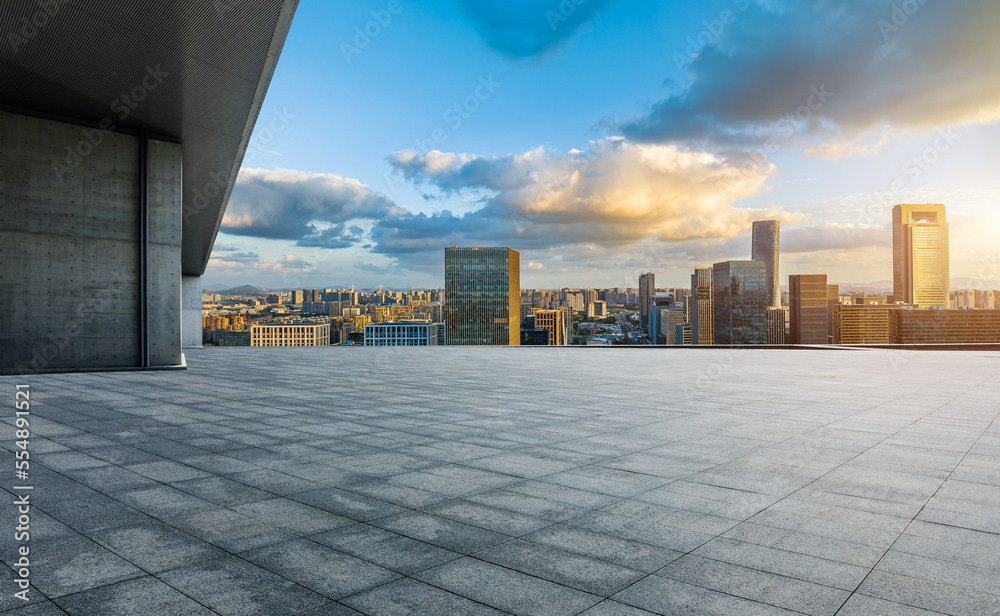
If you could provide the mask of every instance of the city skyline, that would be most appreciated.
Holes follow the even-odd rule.
[[[251,281],[277,288],[343,281],[365,286],[435,286],[442,264],[441,249],[449,245],[507,245],[522,252],[525,287],[620,286],[649,270],[666,286],[683,286],[694,265],[743,258],[752,220],[782,219],[783,263],[779,276],[822,269],[835,281],[861,284],[892,279],[890,210],[895,203],[948,203],[952,241],[963,247],[951,256],[953,277],[1000,280],[993,242],[1000,229],[994,210],[1000,183],[989,161],[1000,130],[996,104],[1000,70],[987,27],[1000,17],[1000,6],[990,2],[925,3],[902,24],[894,24],[890,5],[771,2],[721,0],[692,4],[588,2],[552,22],[529,2],[399,5],[397,14],[375,6],[337,7],[304,3],[292,27],[220,231],[206,280],[233,286]]]

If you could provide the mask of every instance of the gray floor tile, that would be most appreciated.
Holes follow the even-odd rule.
[[[645,576],[646,573],[536,543],[520,540],[513,540],[475,553],[475,558],[596,595],[607,597],[621,590]]]
[[[298,539],[241,553],[241,557],[262,567],[332,599],[337,599],[354,594],[399,578],[399,574],[305,539]]]
[[[409,575],[461,557],[460,554],[379,528],[365,524],[358,524],[340,528],[310,536],[312,540],[402,574]]]
[[[417,579],[459,595],[504,611],[525,616],[549,616],[574,615],[598,603],[602,598],[471,558],[463,558],[417,574]]]
[[[430,614],[460,614],[464,616],[500,616],[504,613],[460,596],[412,579],[402,579],[342,600],[348,605],[352,606],[371,616],[424,616]]]
[[[74,536],[56,540],[46,544],[43,549],[33,545],[32,572],[31,581],[47,598],[55,598],[127,579],[145,575],[143,571],[84,536]]]
[[[224,552],[215,547],[180,530],[161,522],[152,521],[143,525],[120,527],[92,534],[93,540],[134,565],[148,572],[155,573],[182,566],[224,556]]]
[[[352,520],[285,498],[276,498],[267,500],[254,502],[232,507],[234,511],[289,532],[301,534],[311,534],[351,524]]]
[[[169,571],[158,576],[173,588],[183,588],[185,594],[218,614],[238,614],[248,616],[279,616],[296,614],[328,603],[327,599],[305,588],[235,556],[223,558]]]
[[[71,616],[135,616],[141,614],[161,616],[213,616],[213,612],[175,589],[154,578],[148,576],[106,586],[57,599],[56,603]]]
[[[227,509],[213,509],[166,520],[169,524],[229,552],[240,552],[293,539],[293,534],[267,524],[258,520]]]
[[[420,512],[407,512],[371,521],[372,525],[453,551],[468,554],[508,540],[508,536],[436,516]]]
[[[659,614],[683,614],[687,616],[729,616],[735,614],[750,616],[792,616],[795,612],[678,581],[653,575],[648,577],[619,593],[613,596],[613,600]]]

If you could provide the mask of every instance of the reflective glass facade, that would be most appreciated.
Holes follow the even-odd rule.
[[[948,308],[950,299],[949,246],[948,227],[944,205],[938,204],[902,204],[894,206],[892,214],[893,244],[893,292],[895,301],[915,305],[919,308]]]
[[[715,344],[767,344],[766,310],[768,305],[769,291],[766,264],[758,261],[729,261],[713,265],[713,290],[714,334]]]
[[[520,345],[520,311],[519,252],[508,248],[485,248],[456,247],[445,249],[445,345]]]
[[[697,267],[692,275],[691,292],[688,302],[690,317],[692,344],[699,345],[714,345],[714,336],[712,280],[713,267]]]
[[[765,263],[767,269],[768,307],[781,308],[781,296],[779,282],[779,260],[780,222],[776,220],[753,221],[752,232],[752,260]]]

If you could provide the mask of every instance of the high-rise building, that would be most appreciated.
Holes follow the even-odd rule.
[[[768,292],[768,308],[781,308],[781,295],[779,281],[779,259],[780,221],[776,220],[753,221],[752,230],[752,260],[762,262],[766,265]]]
[[[649,298],[655,294],[655,275],[649,271],[649,273],[641,274],[639,278],[639,287],[638,291],[639,299],[639,315],[642,326],[647,328],[647,334],[654,339],[655,333],[648,330],[649,315],[648,308],[648,304]]]
[[[600,318],[605,318],[607,315],[607,305],[605,301],[598,300],[592,303],[594,316]]]
[[[790,329],[789,327],[790,344],[828,344],[829,327],[827,322],[829,309],[828,303],[827,280],[826,274],[804,275],[789,275]]]
[[[767,344],[772,345],[780,345],[785,344],[786,336],[786,310],[782,308],[769,307],[766,312],[767,330]]]
[[[894,207],[892,211],[893,253],[893,291],[894,301],[912,304],[919,308],[948,308],[950,284],[948,225],[946,221],[945,206],[940,204],[901,204]]]
[[[834,341],[835,317],[834,311],[840,302],[839,293],[839,285],[827,284],[827,311],[828,341]]]
[[[536,310],[534,313],[534,327],[548,330],[548,345],[566,345],[566,313],[562,310]]]
[[[712,281],[713,285],[713,316],[715,344],[767,344],[766,322],[766,312],[769,293],[766,264],[759,261],[729,261],[713,265]]]
[[[691,291],[688,302],[689,316],[691,327],[692,345],[714,345],[713,330],[714,332],[713,313],[712,280],[713,267],[696,267],[691,279]]]
[[[513,249],[501,247],[452,247],[445,249],[445,317],[447,345],[518,345],[520,341],[520,318],[519,253]]]
[[[666,308],[671,308],[674,306],[672,294],[667,292],[658,292],[648,296],[647,306],[648,322],[646,325],[646,329],[649,335],[650,344],[665,344],[665,334],[661,329],[661,319],[662,313],[661,309]]]

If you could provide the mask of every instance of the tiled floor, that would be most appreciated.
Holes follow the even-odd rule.
[[[207,349],[188,352],[189,371],[1,377],[5,490],[13,490],[14,384],[30,382],[32,399],[31,605],[14,598],[10,572],[1,581],[0,610],[5,616],[92,615],[469,615],[486,614],[636,616],[644,614],[979,615],[1000,613],[1000,389],[1000,353],[849,350],[488,349],[484,348],[334,349]],[[5,563],[14,562],[14,508],[8,505],[0,533]]]

